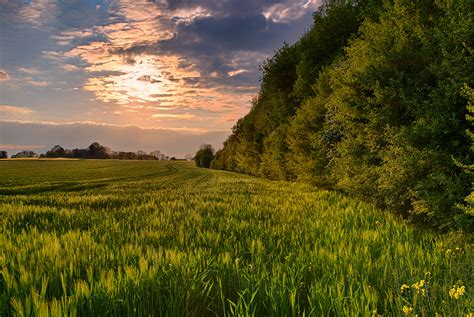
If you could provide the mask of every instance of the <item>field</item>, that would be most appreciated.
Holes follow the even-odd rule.
[[[466,316],[473,312],[473,253],[465,235],[440,236],[414,227],[369,205],[333,192],[324,191],[301,184],[269,181],[233,173],[195,168],[190,162],[117,161],[0,161],[0,316],[61,315],[151,315],[174,316],[192,315],[291,316],[366,316],[377,315]]]

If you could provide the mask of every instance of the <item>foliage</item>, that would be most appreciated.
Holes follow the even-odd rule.
[[[473,248],[463,233],[447,238],[417,229],[371,205],[334,192],[323,191],[303,184],[284,182],[273,182],[245,175],[197,168],[187,162],[88,160],[36,161],[4,161],[0,163],[0,315],[95,315],[155,315],[157,311],[164,316],[202,315],[311,316],[370,316],[376,314],[387,316],[400,316],[405,305],[421,316],[464,316],[473,309]],[[413,287],[423,279],[427,282],[420,288]],[[400,292],[403,283],[411,289]]]
[[[453,226],[453,206],[463,197],[468,187],[459,170],[449,157],[465,155],[468,147],[464,131],[464,102],[459,93],[464,80],[468,80],[472,66],[466,54],[462,68],[449,62],[453,57],[459,62],[458,50],[464,49],[459,39],[446,45],[450,51],[442,50],[444,42],[452,40],[438,36],[439,29],[447,30],[452,8],[395,4],[382,14],[378,22],[365,22],[361,29],[361,36],[352,41],[343,64],[334,68],[333,85],[335,102],[331,103],[333,118],[341,128],[343,138],[336,146],[338,153],[333,165],[331,173],[340,188],[359,197],[372,200],[395,211],[402,212],[408,211],[417,216],[422,215],[437,226]],[[458,36],[467,40],[472,30],[452,27],[451,32],[457,31]],[[457,19],[469,20],[469,15],[462,16],[455,7]],[[450,65],[439,69],[443,63]]]
[[[341,53],[342,49],[349,39],[357,30],[361,22],[361,14],[370,5],[370,1],[341,1],[337,0],[327,2],[321,9],[314,14],[314,26],[306,32],[296,44],[291,46],[286,44],[276,52],[273,57],[264,62],[262,69],[261,90],[253,102],[253,106],[249,114],[237,122],[234,128],[233,133],[226,142],[223,150],[217,153],[214,167],[264,176],[274,179],[290,179],[294,178],[292,171],[286,164],[290,161],[286,158],[289,149],[284,137],[290,119],[296,112],[303,101],[313,95],[312,86],[320,70],[326,65],[330,64],[333,58]]]
[[[157,150],[147,153],[140,150],[136,152],[114,151],[94,141],[87,149],[72,149],[74,150],[65,149],[59,145],[55,146],[40,157],[53,158],[68,158],[91,159],[107,159],[130,160],[167,160],[170,158]]]
[[[464,85],[462,93],[468,99],[467,110],[468,114],[466,116],[467,121],[470,123],[470,128],[466,129],[466,133],[471,139],[470,153],[472,156],[474,149],[474,133],[470,130],[473,128],[474,118],[474,89],[466,85]],[[471,178],[471,191],[465,199],[463,204],[459,204],[460,210],[466,214],[474,217],[474,192],[472,189],[472,183],[474,168],[474,164],[466,165],[459,162],[456,162],[459,166],[463,168],[464,172]],[[471,225],[474,225],[473,221],[471,217]]]
[[[4,159],[8,158],[8,152],[6,151],[0,151],[0,159]]]
[[[25,150],[20,152],[19,152],[11,156],[11,158],[34,158],[38,157],[38,154],[33,151],[29,150]]]
[[[110,158],[110,149],[96,142],[94,142],[88,147],[87,152],[87,158],[105,159]]]
[[[60,158],[67,157],[67,153],[65,149],[61,146],[60,145],[56,145],[48,151],[46,152],[45,157],[52,158]]]
[[[214,152],[215,152],[212,146],[208,144],[202,144],[199,149],[194,158],[196,166],[199,167],[210,168],[212,160],[214,159]]]
[[[474,86],[474,64],[472,54],[474,39],[474,3],[468,0],[444,1],[414,1],[394,0],[381,3],[376,1],[328,1],[314,16],[314,26],[293,46],[286,45],[264,64],[261,90],[249,114],[239,121],[231,135],[213,164],[217,168],[239,171],[272,179],[295,179],[322,187],[335,188],[422,223],[427,223],[441,229],[456,228],[472,229],[473,216],[456,208],[471,191],[471,176],[452,160],[452,156],[466,165],[472,164],[471,140],[465,131],[469,124],[465,117],[466,98],[461,92],[463,85]],[[233,162],[232,166],[224,162]]]

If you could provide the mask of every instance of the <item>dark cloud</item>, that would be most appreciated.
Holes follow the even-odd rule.
[[[103,124],[82,123],[60,124],[32,123],[25,123],[6,121],[0,121],[0,144],[7,144],[20,146],[34,144],[42,147],[46,150],[57,144],[61,145],[67,148],[83,148],[96,141],[115,150],[132,151],[140,150],[149,151],[158,149],[168,155],[182,157],[189,153],[195,153],[201,143],[209,143],[218,149],[229,133],[225,131],[214,131],[202,133],[193,133],[192,131],[164,129],[146,129],[135,126],[119,126]]]
[[[173,44],[189,48],[197,47],[206,49],[208,53],[219,53],[225,50],[265,50],[266,43],[272,40],[272,35],[269,26],[265,17],[259,13],[252,15],[241,16],[211,17],[198,19],[193,23],[182,25],[178,29],[176,38],[169,41],[169,46],[173,47]]]
[[[259,12],[270,6],[275,4],[289,2],[294,0],[245,0],[233,1],[211,0],[167,0],[166,5],[167,9],[171,10],[195,8],[199,7],[207,9],[214,12],[214,14],[226,15],[230,12],[237,14],[245,14]],[[160,1],[152,1],[157,3]]]
[[[173,10],[196,7],[209,9],[213,14],[209,16],[201,17],[185,23],[177,23],[173,38],[153,43],[134,45],[124,48],[117,49],[115,53],[127,56],[139,55],[143,53],[160,55],[161,54],[170,54],[182,56],[184,61],[181,66],[191,65],[201,73],[201,78],[189,78],[184,80],[193,86],[214,83],[225,84],[230,86],[257,85],[259,76],[259,66],[267,56],[286,42],[293,42],[309,27],[312,21],[312,9],[307,9],[305,13],[295,21],[277,23],[264,17],[264,10],[272,5],[292,2],[268,0],[263,1],[198,1],[184,0],[182,1],[168,1],[168,9]],[[242,69],[246,71],[234,76],[229,76],[229,72]]]

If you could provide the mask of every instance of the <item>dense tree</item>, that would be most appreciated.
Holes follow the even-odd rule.
[[[208,144],[204,144],[202,145],[201,145],[194,158],[196,165],[196,166],[200,167],[209,168],[211,164],[211,162],[214,158],[214,150],[212,146]]]
[[[472,227],[474,224],[474,193],[473,189],[474,181],[474,165],[472,162],[466,164],[456,160],[456,164],[463,169],[466,175],[468,175],[471,181],[471,190],[469,194],[465,199],[464,202],[458,205],[460,211],[466,214],[469,217],[462,217],[465,219],[469,219],[470,223],[466,224]],[[467,136],[471,139],[470,147],[470,151],[471,157],[474,153],[474,134],[472,130],[474,127],[474,89],[468,86],[469,85],[464,85],[462,93],[466,97],[468,101],[466,109],[467,113],[466,118],[470,125],[466,130]]]
[[[317,83],[313,88],[315,96],[306,100],[293,118],[291,119],[286,140],[290,149],[288,156],[288,167],[294,174],[298,180],[313,184],[319,186],[326,187],[330,185],[328,164],[330,163],[333,144],[338,140],[339,136],[338,131],[332,131],[329,127],[331,122],[325,122],[329,115],[326,105],[331,94],[329,70],[325,70],[321,74]]]
[[[226,142],[223,150],[216,153],[216,158],[213,163],[213,167],[238,171],[264,176],[274,179],[291,179],[295,177],[290,167],[289,150],[285,135],[291,119],[305,101],[314,95],[313,86],[319,72],[333,61],[334,57],[341,54],[344,46],[352,35],[357,32],[362,20],[366,15],[375,16],[372,1],[349,1],[333,0],[325,3],[314,15],[314,23],[312,28],[305,33],[297,43],[291,46],[286,44],[276,52],[274,56],[263,63],[262,69],[261,89],[257,97],[254,101],[250,113],[238,122],[234,128],[233,133]]]
[[[96,142],[94,142],[88,147],[87,152],[87,156],[88,158],[97,159],[106,159],[110,157],[110,149],[104,146],[103,146]]]
[[[470,87],[474,86],[474,64],[472,55],[474,42],[474,2],[467,0],[441,2],[396,0],[390,1],[341,1],[327,1],[314,16],[314,26],[293,46],[286,45],[263,65],[261,89],[248,115],[238,121],[222,150],[217,152],[211,167],[234,170],[275,179],[295,179],[319,186],[339,189],[362,199],[374,202],[390,210],[423,222],[428,222],[440,228],[449,227],[467,228],[472,221],[472,212],[455,206],[472,204],[472,174],[468,172],[473,160],[471,140],[464,130],[469,126],[465,116],[467,99],[472,99]]]
[[[17,153],[16,154],[11,156],[13,158],[34,158],[38,157],[38,154],[33,151],[29,150],[25,150]]]
[[[0,159],[4,159],[8,158],[8,152],[6,151],[0,151]]]
[[[55,145],[53,148],[46,152],[45,157],[54,158],[63,157],[67,157],[68,155],[68,154],[65,149],[61,146],[59,145]]]
[[[130,160],[165,160],[166,156],[158,150],[148,153],[140,150],[136,152],[113,151],[106,147],[99,144],[100,143],[95,142],[90,145],[87,149],[75,149],[71,150],[65,149],[62,146],[58,145],[55,146],[40,157],[45,157],[54,158],[61,157],[85,159],[107,159]]]
[[[404,4],[397,3],[383,12],[378,22],[368,21],[361,27],[361,36],[352,42],[343,63],[332,69],[332,97],[328,104],[333,122],[343,136],[340,142],[336,145],[337,155],[332,163],[331,173],[337,187],[362,198],[373,201],[400,213],[409,213],[440,226],[449,225],[455,219],[452,206],[468,191],[466,180],[449,157],[467,155],[468,143],[465,135],[464,100],[460,94],[463,83],[471,77],[474,70],[472,60],[463,52],[463,45],[472,41],[472,28],[467,27],[472,17],[472,10],[448,5],[414,4],[408,2]],[[456,33],[456,38],[440,35],[445,33]]]

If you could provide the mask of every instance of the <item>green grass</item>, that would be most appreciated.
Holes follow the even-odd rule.
[[[323,191],[306,185],[284,182],[274,182],[228,172],[197,169],[190,163],[135,161],[37,161],[0,161],[0,316],[21,315],[147,315],[180,316],[184,315],[335,316],[403,315],[403,306],[414,308],[412,314],[466,316],[473,309],[473,253],[466,236],[457,233],[449,238],[422,231],[369,205],[333,192]],[[465,293],[457,299],[448,296],[453,285],[465,285]],[[411,286],[424,279],[427,283],[418,290]],[[404,283],[411,287],[402,293],[400,289]]]

